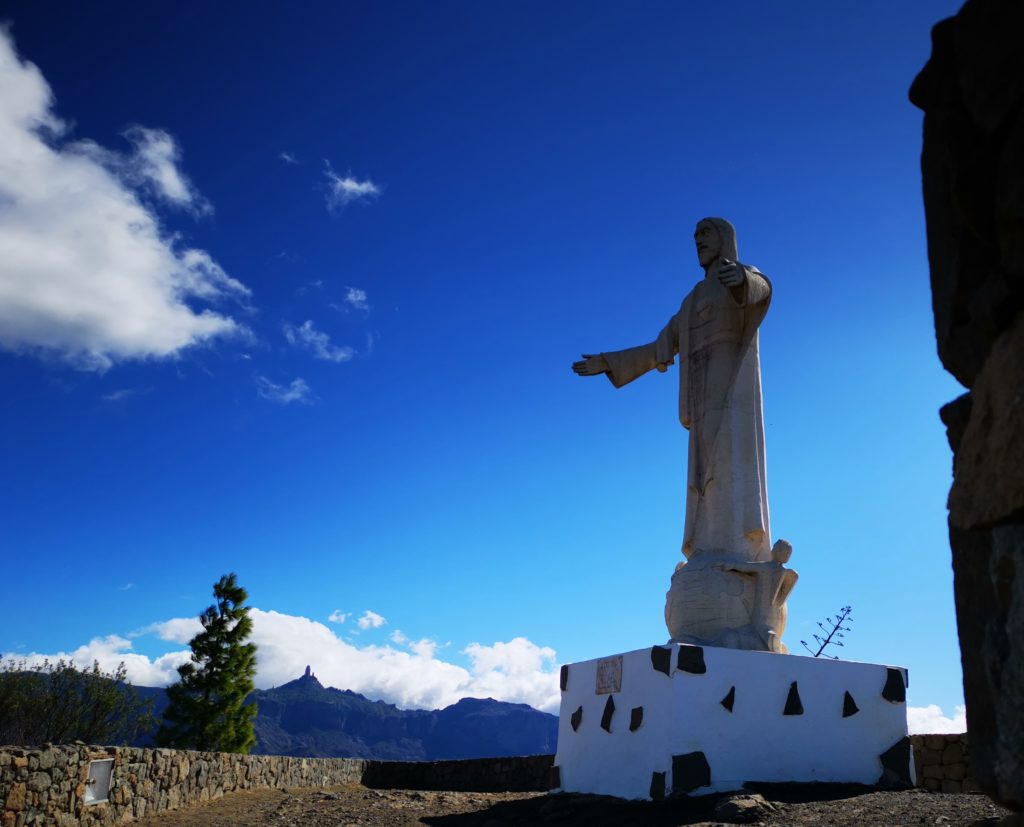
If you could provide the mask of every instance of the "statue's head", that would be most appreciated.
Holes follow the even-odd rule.
[[[735,229],[732,224],[723,218],[709,217],[698,222],[694,235],[699,262],[702,267],[707,268],[717,260],[723,258],[738,262],[738,256]]]
[[[772,546],[772,557],[773,561],[783,564],[787,563],[791,558],[793,547],[788,541],[780,539]]]

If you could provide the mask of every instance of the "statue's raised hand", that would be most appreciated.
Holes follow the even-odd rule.
[[[577,375],[586,376],[597,375],[608,372],[609,366],[605,358],[602,354],[582,354],[583,359],[573,363],[572,368]]]
[[[743,284],[746,278],[744,269],[742,265],[736,262],[724,258],[719,261],[717,268],[717,276],[720,282],[725,286],[731,288],[738,287]]]

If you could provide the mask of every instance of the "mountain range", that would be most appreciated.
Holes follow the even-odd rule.
[[[557,738],[557,717],[525,705],[486,699],[465,698],[441,710],[405,710],[381,701],[372,701],[358,693],[323,686],[308,667],[304,675],[281,686],[252,692],[248,700],[257,704],[258,711],[254,721],[257,743],[252,753],[310,757],[349,757],[413,761],[554,754]],[[161,714],[167,703],[163,689],[136,687],[142,696],[154,698],[155,714]]]

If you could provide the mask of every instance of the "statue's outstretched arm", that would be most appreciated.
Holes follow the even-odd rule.
[[[616,388],[621,387],[653,369],[663,372],[673,363],[675,355],[678,351],[676,320],[675,315],[661,332],[655,341],[632,348],[598,354],[582,354],[583,358],[573,363],[572,368],[577,375],[586,376],[604,373]]]

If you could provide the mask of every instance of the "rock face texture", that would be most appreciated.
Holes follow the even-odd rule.
[[[934,26],[932,56],[910,89],[911,101],[925,112],[922,163],[923,188],[938,352],[944,365],[970,391],[941,409],[954,456],[949,521],[972,766],[978,784],[997,800],[1016,809],[1024,808],[1024,39],[1024,4],[1017,0],[968,0],[957,15]]]

